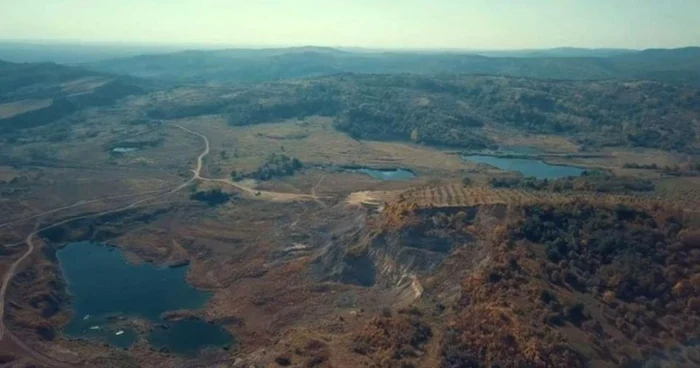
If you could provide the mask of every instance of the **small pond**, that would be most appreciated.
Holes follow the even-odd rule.
[[[183,309],[194,310],[202,308],[209,300],[210,294],[194,288],[185,281],[188,267],[173,268],[159,267],[149,263],[135,264],[129,263],[120,249],[97,243],[80,242],[70,244],[57,251],[57,257],[72,298],[73,317],[63,331],[67,336],[102,340],[117,347],[126,348],[138,340],[139,335],[128,322],[130,317],[149,321],[154,327],[146,339],[157,348],[165,348],[174,353],[189,355],[194,355],[202,348],[210,346],[225,346],[232,343],[232,337],[220,327],[197,319],[171,322],[162,321],[161,316],[163,312]]]
[[[123,153],[134,152],[138,150],[138,148],[134,147],[117,147],[110,150],[113,152],[119,153]]]
[[[526,177],[535,177],[539,179],[554,179],[572,176],[580,176],[585,170],[579,167],[558,165],[551,165],[546,163],[541,160],[517,158],[507,158],[483,155],[467,155],[461,157],[468,161],[490,165],[506,171],[517,171]]]
[[[347,169],[347,170],[353,172],[362,173],[370,176],[375,179],[387,181],[404,181],[411,180],[417,176],[411,171],[404,169],[381,169],[359,168]]]

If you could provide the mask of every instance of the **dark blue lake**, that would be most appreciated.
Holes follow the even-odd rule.
[[[403,169],[380,169],[360,168],[358,169],[349,169],[348,171],[354,172],[361,173],[368,175],[375,179],[389,181],[404,181],[411,180],[417,176],[411,171]]]
[[[209,300],[211,294],[195,289],[186,282],[187,267],[173,268],[158,267],[152,264],[132,264],[127,261],[121,250],[98,243],[81,242],[70,244],[56,252],[72,298],[73,317],[63,331],[67,336],[99,339],[121,348],[131,346],[140,336],[128,323],[129,316],[149,321],[154,325],[153,330],[146,338],[155,346],[165,348],[175,353],[191,355],[208,346],[224,346],[231,343],[233,337],[220,327],[198,320],[166,322],[161,319],[162,312],[184,309],[195,310],[202,308]],[[164,324],[168,329],[159,327]]]
[[[535,177],[539,179],[554,179],[572,176],[580,176],[585,170],[578,167],[558,165],[550,165],[540,160],[516,158],[507,158],[483,155],[466,155],[461,158],[473,162],[490,165],[506,171],[517,171],[521,173],[526,177]]]

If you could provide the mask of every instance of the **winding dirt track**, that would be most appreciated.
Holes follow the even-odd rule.
[[[140,196],[155,193],[162,192],[160,191],[154,191],[132,194],[121,195],[106,197],[99,198],[91,200],[79,201],[73,204],[60,207],[49,210],[29,216],[22,218],[13,220],[0,224],[0,228],[4,227],[21,222],[33,219],[65,210],[74,208],[107,200],[117,199]]]
[[[312,187],[311,191],[311,195],[313,196],[315,201],[323,208],[327,208],[327,206],[324,202],[320,200],[316,193],[316,192],[318,188],[322,183],[326,177],[326,175],[323,175],[316,184]]]
[[[194,175],[192,179],[187,183],[183,185],[187,186],[192,181],[198,179],[202,181],[214,182],[226,184],[234,187],[248,194],[252,194],[262,200],[281,202],[287,202],[299,200],[314,200],[318,201],[318,197],[312,191],[312,194],[305,194],[278,192],[271,191],[257,190],[251,187],[240,184],[229,179],[206,178],[201,176],[201,171],[203,164],[203,160],[210,151],[210,144],[207,137],[199,133],[195,132],[180,125],[173,125],[187,132],[200,137],[205,141],[205,151],[197,158],[197,168],[192,171]],[[324,206],[326,205],[319,201]]]
[[[68,367],[73,365],[56,360],[37,351],[28,345],[6,328],[4,323],[6,298],[7,290],[18,269],[23,262],[31,256],[37,247],[34,243],[34,237],[42,231],[56,227],[70,222],[88,218],[95,218],[135,208],[147,202],[178,192],[197,180],[224,183],[256,196],[263,200],[282,201],[309,200],[319,200],[315,195],[259,191],[239,184],[227,179],[215,179],[202,177],[201,172],[204,162],[204,158],[210,153],[210,145],[208,137],[176,124],[174,126],[203,139],[206,148],[197,158],[196,168],[192,170],[193,176],[185,182],[175,188],[137,201],[123,207],[98,213],[69,218],[40,228],[38,222],[33,232],[28,235],[24,242],[27,246],[26,252],[12,264],[3,277],[0,289],[0,341],[7,337],[23,350],[29,356],[39,362],[48,366]],[[0,224],[0,228],[19,222],[41,217],[45,215],[55,213],[60,211],[106,200],[133,197],[154,193],[154,191],[142,193],[107,197],[86,201],[81,201],[74,204],[57,208],[27,217]]]

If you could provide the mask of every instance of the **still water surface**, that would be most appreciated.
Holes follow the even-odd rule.
[[[161,319],[162,312],[184,309],[195,310],[202,308],[209,300],[210,294],[194,288],[185,281],[187,267],[171,268],[159,267],[149,263],[133,264],[127,261],[121,250],[98,243],[82,242],[70,244],[56,252],[72,298],[73,317],[63,331],[67,336],[99,339],[121,348],[131,346],[140,335],[126,324],[125,317],[134,317],[150,321],[154,326],[147,338],[152,345],[177,353],[190,355],[207,346],[224,346],[231,343],[232,337],[220,327],[198,320],[166,322]]]
[[[358,169],[349,169],[349,171],[354,172],[362,173],[370,176],[375,179],[387,181],[405,181],[410,180],[416,177],[416,176],[412,171],[404,169],[380,169],[360,168]]]
[[[487,164],[506,171],[517,171],[521,173],[526,177],[535,177],[539,179],[555,179],[572,176],[580,176],[585,170],[578,167],[548,164],[540,160],[532,159],[510,158],[482,155],[466,155],[461,158],[473,162]]]

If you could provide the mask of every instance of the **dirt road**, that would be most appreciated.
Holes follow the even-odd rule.
[[[316,200],[319,198],[314,194],[303,194],[279,192],[259,190],[228,179],[207,178],[201,176],[201,172],[204,158],[210,153],[210,144],[207,137],[199,133],[193,131],[180,125],[175,124],[175,126],[191,134],[198,136],[203,139],[205,146],[205,150],[197,159],[197,165],[195,170],[192,170],[194,177],[184,185],[186,186],[194,180],[198,179],[203,181],[223,183],[237,188],[238,189],[259,199],[278,202],[287,202],[299,200]]]
[[[210,150],[210,145],[209,141],[207,137],[199,133],[195,132],[180,125],[175,124],[173,125],[191,134],[198,136],[204,140],[205,146],[205,150],[197,157],[197,161],[196,168],[192,170],[193,176],[185,185],[190,183],[194,180],[199,179],[203,179],[201,176],[201,171],[203,167],[203,162],[205,157],[209,154]]]
[[[129,194],[106,197],[99,198],[91,200],[85,200],[79,201],[73,204],[60,207],[49,210],[32,215],[26,217],[13,220],[0,224],[0,228],[4,227],[21,222],[37,218],[65,210],[96,203],[108,200],[126,198],[132,197],[141,196],[154,193],[162,192],[162,190],[157,191],[153,191],[133,194]]]
[[[314,199],[321,207],[326,208],[327,206],[324,202],[319,199],[316,192],[318,188],[326,178],[326,175],[323,175],[317,183],[313,186],[311,190],[311,194],[314,198]]]

